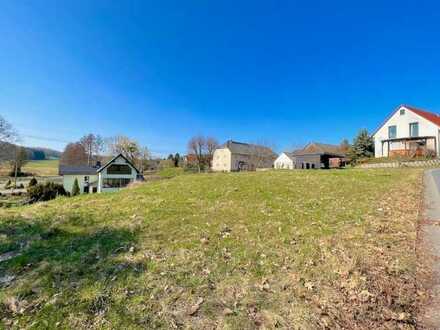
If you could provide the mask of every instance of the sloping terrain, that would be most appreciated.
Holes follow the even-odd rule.
[[[415,286],[416,260],[415,252],[416,228],[421,189],[421,170],[383,170],[295,171],[187,175],[150,183],[117,193],[65,198],[32,206],[0,211],[0,293],[0,317],[6,327],[101,329],[166,328],[214,328],[253,329],[257,327],[314,329],[319,328],[394,328],[414,329],[418,293]]]

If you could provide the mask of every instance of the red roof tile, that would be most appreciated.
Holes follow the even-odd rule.
[[[430,121],[440,127],[440,116],[437,114],[429,112],[410,106],[406,105],[402,105],[402,107],[406,108],[417,114],[422,117]]]

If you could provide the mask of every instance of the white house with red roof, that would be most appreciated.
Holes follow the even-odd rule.
[[[393,112],[377,130],[373,135],[375,143],[375,157],[391,157],[404,156],[408,157],[429,156],[438,156],[440,151],[439,148],[440,126],[440,115],[406,105],[401,105]]]

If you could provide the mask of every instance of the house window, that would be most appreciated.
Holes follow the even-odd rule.
[[[105,178],[103,181],[103,188],[119,188],[126,187],[131,181],[131,179],[125,178]]]
[[[410,123],[409,126],[410,137],[418,137],[419,135],[419,126],[418,122],[414,123]]]
[[[388,135],[389,139],[393,139],[397,137],[397,128],[394,124],[393,126],[389,126],[388,129]]]
[[[132,170],[130,166],[123,164],[124,165],[115,164],[111,164],[107,169],[107,174],[112,175],[130,175],[132,174]]]
[[[400,109],[400,115],[404,115],[405,113],[405,109]]]

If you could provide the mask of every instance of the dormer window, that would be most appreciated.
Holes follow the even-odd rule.
[[[403,109],[400,109],[400,115],[402,115],[400,116],[405,115],[405,109],[401,108]]]

